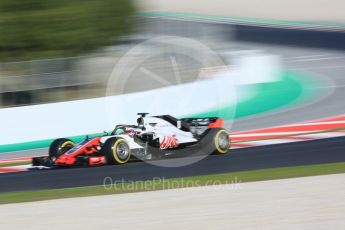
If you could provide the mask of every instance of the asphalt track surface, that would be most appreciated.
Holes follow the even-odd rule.
[[[0,174],[0,193],[29,190],[46,189],[63,188],[84,186],[101,185],[106,177],[110,177],[113,181],[140,181],[144,180],[182,177],[204,175],[260,169],[327,163],[341,162],[345,161],[345,136],[338,138],[332,138],[314,141],[309,141],[275,145],[233,150],[228,155],[218,155],[210,156],[194,164],[183,167],[174,168],[160,167],[143,162],[136,162],[123,165],[106,166],[82,168],[71,168],[44,170],[39,170],[17,173]]]

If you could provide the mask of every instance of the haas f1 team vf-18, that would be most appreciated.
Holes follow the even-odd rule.
[[[139,117],[137,120],[137,125],[117,125],[111,133],[92,138],[87,138],[78,145],[69,139],[63,138],[57,139],[50,145],[48,157],[37,157],[33,158],[33,166],[62,166],[85,165],[125,164],[132,158],[136,158],[142,160],[147,160],[171,157],[177,157],[196,154],[225,154],[229,151],[231,142],[228,131],[222,127],[223,123],[223,119],[211,117],[205,118],[191,118],[177,119],[169,115],[153,116],[146,116],[148,113],[138,113]]]

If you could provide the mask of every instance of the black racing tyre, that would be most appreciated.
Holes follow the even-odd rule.
[[[128,162],[131,157],[131,150],[127,141],[124,139],[113,137],[108,139],[107,139],[102,148],[101,152],[105,155],[107,164],[124,164]]]
[[[66,152],[75,146],[75,143],[69,139],[63,138],[59,138],[61,139],[57,139],[52,142],[49,148],[49,157],[54,160],[64,153]]]
[[[212,128],[214,129],[209,129],[205,135],[200,141],[201,151],[206,151],[208,155],[209,154],[225,154],[229,152],[231,145],[231,141],[229,137],[229,133],[227,130],[220,128]]]

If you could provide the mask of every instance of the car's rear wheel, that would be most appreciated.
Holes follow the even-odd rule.
[[[230,149],[231,141],[230,143],[229,133],[224,129],[219,129],[216,133],[214,137],[214,141],[215,149],[214,153],[217,154],[226,154]]]
[[[208,130],[207,130],[205,134],[201,139],[199,143],[200,147],[200,152],[202,152],[205,154],[224,154],[228,153],[230,149],[231,143],[229,136],[229,132],[227,130],[220,128],[213,128]]]
[[[124,164],[128,162],[131,157],[131,150],[127,141],[124,139],[114,137],[107,139],[103,146],[101,151],[102,151],[106,158],[107,163],[110,164]]]
[[[75,143],[69,139],[63,138],[59,138],[61,139],[57,139],[51,143],[49,150],[49,155],[50,159],[54,160],[75,146]]]

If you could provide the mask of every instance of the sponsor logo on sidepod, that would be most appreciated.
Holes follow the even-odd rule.
[[[171,135],[173,136],[164,136],[161,142],[160,143],[160,148],[162,149],[173,148],[177,146],[178,144],[178,139],[177,139],[175,134]]]

